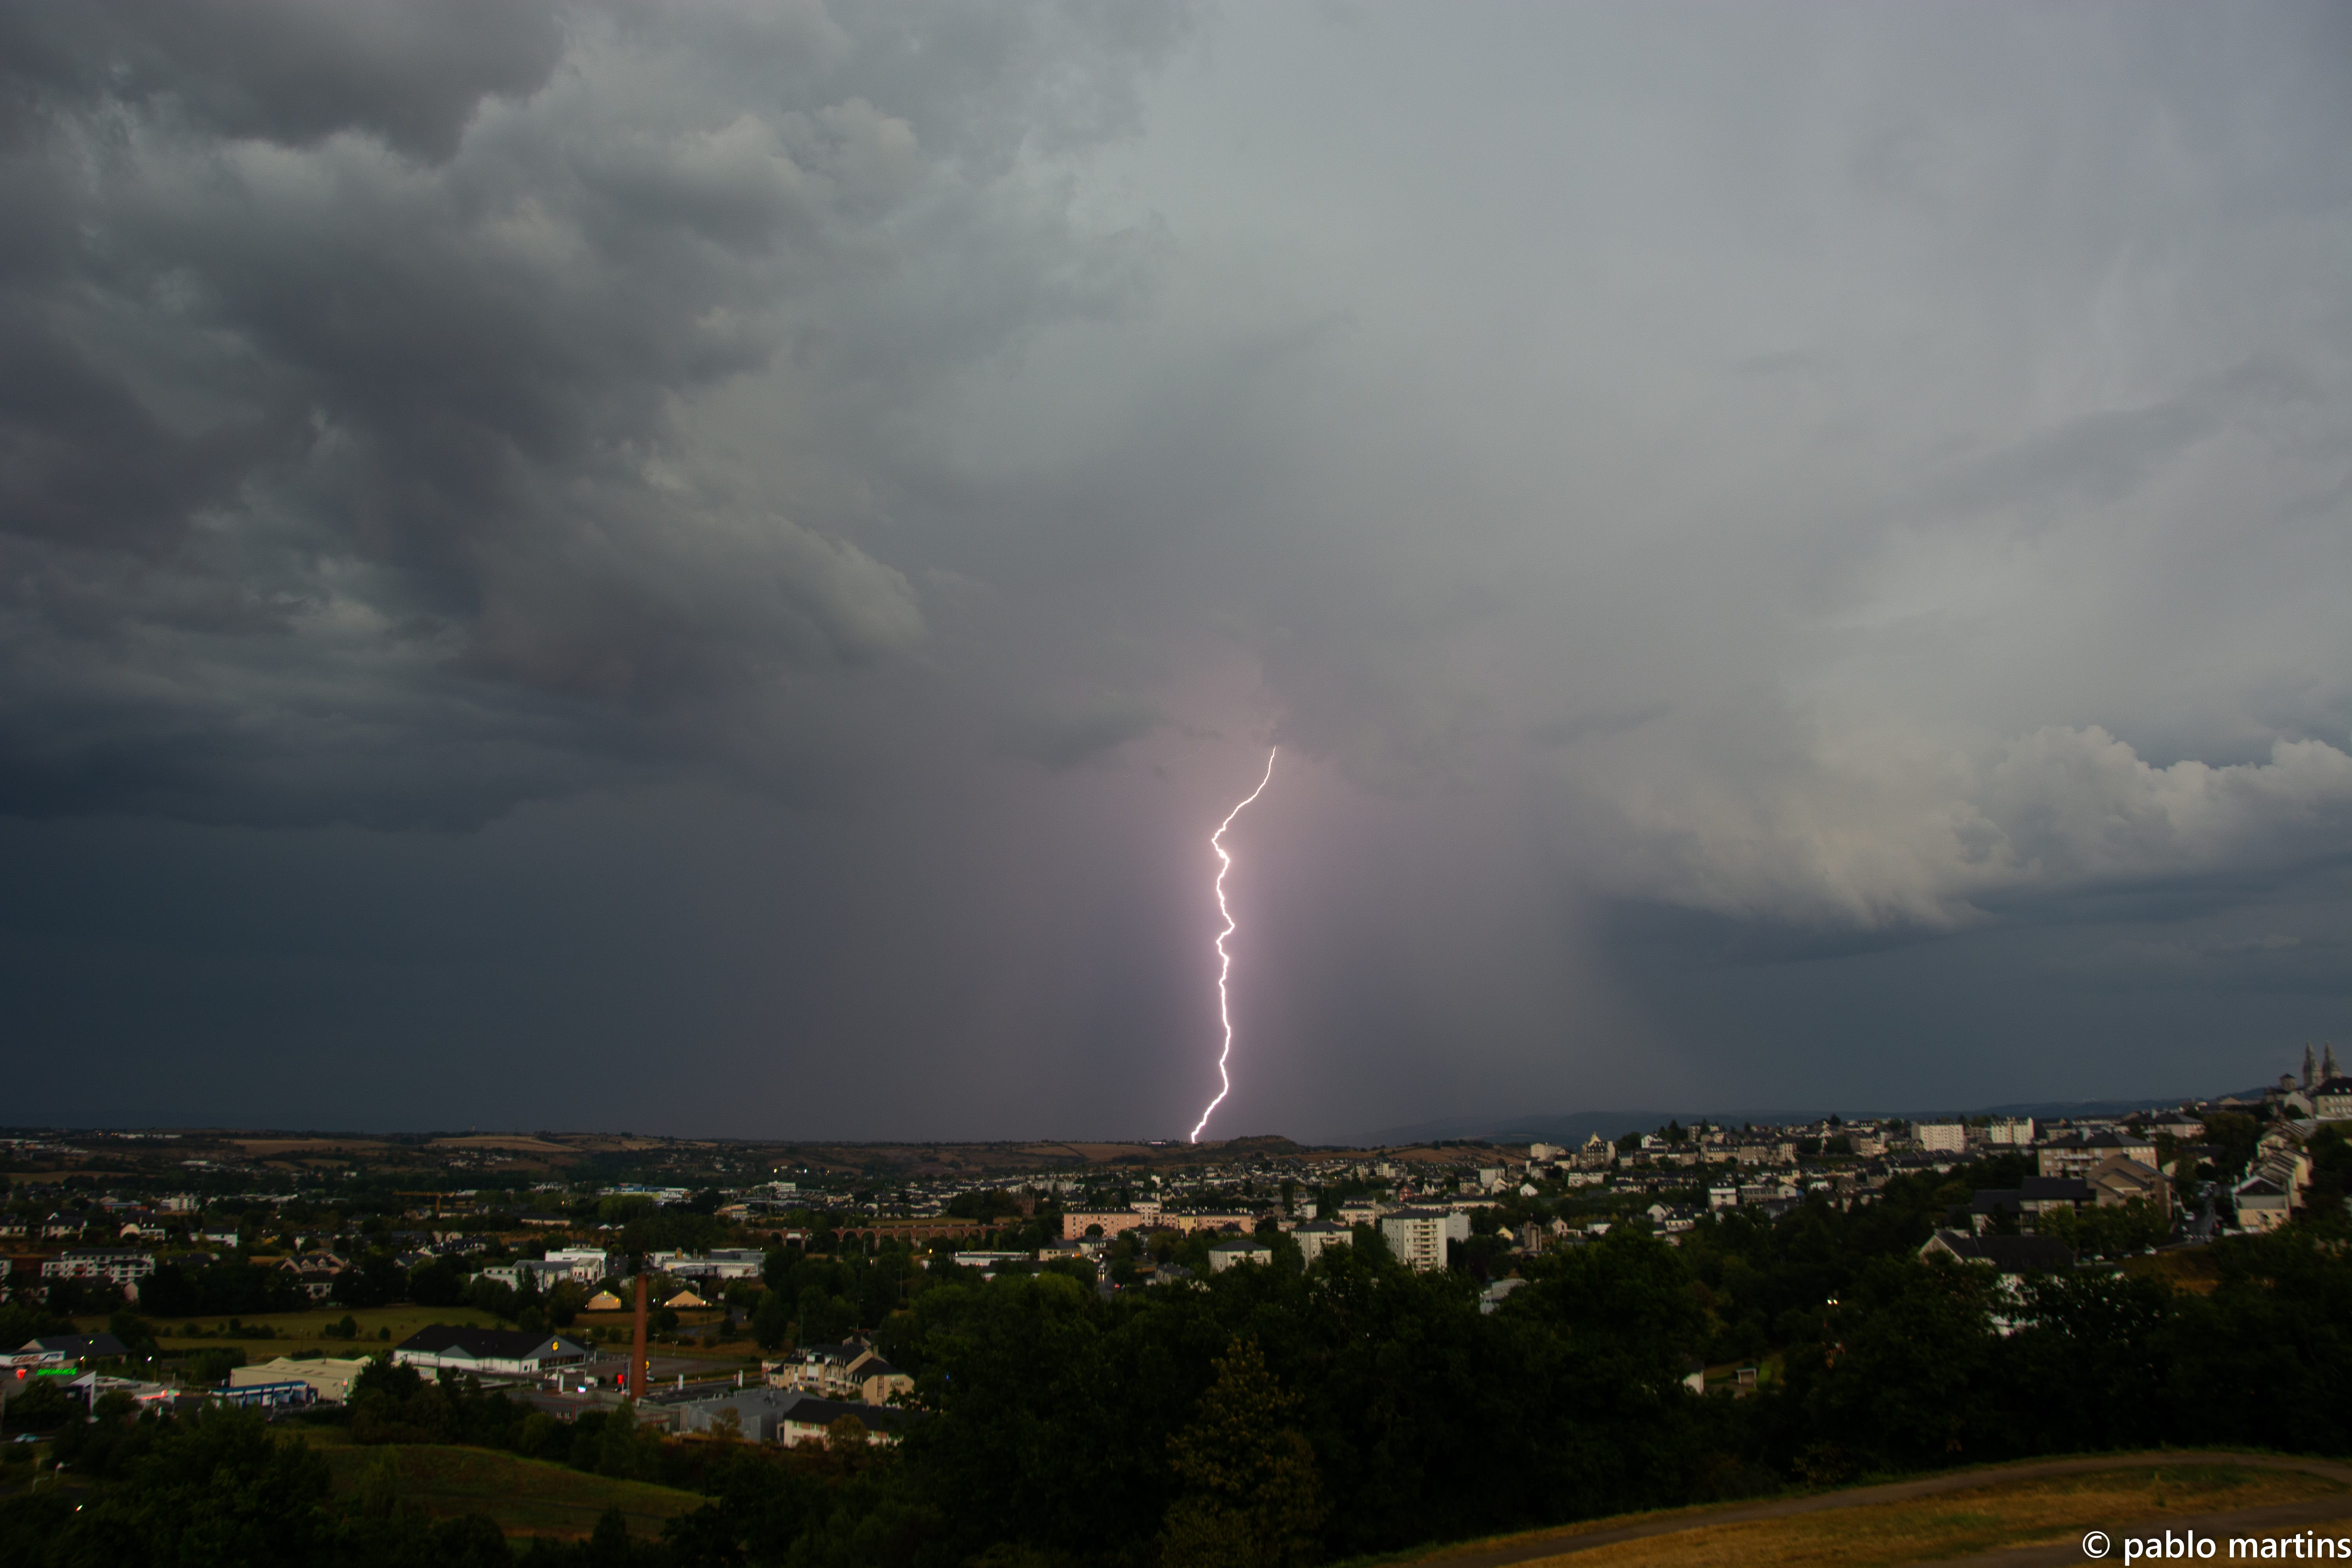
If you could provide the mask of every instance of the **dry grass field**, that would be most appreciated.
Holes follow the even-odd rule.
[[[266,1161],[302,1155],[328,1155],[349,1160],[381,1159],[398,1152],[398,1145],[361,1138],[325,1137],[237,1138],[228,1142],[250,1159]]]
[[[1822,1510],[1788,1517],[1709,1524],[1710,1509],[1597,1520],[1566,1532],[1544,1532],[1563,1552],[1523,1559],[1528,1568],[1868,1568],[1931,1563],[1996,1551],[2070,1542],[2094,1527],[2112,1531],[2174,1519],[2343,1495],[2346,1518],[2352,1518],[2352,1489],[2322,1477],[2226,1464],[2133,1468],[2120,1463],[2117,1468],[2055,1477],[2006,1479],[1990,1471],[1983,1486],[1925,1498]],[[1639,1539],[1576,1550],[1575,1536],[1605,1533],[1646,1521],[1670,1527]],[[1510,1543],[1507,1539],[1460,1545],[1412,1560],[1441,1568],[1451,1558],[1486,1554]]]
[[[2149,1276],[2165,1279],[2174,1289],[2207,1296],[2219,1287],[2220,1272],[2208,1247],[2197,1246],[2126,1258],[2119,1267],[2125,1274]]]
[[[440,1150],[490,1151],[565,1156],[575,1152],[571,1146],[537,1136],[523,1134],[473,1134],[432,1139],[428,1147]]]

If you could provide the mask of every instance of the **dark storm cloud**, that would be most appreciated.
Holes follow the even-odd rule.
[[[306,146],[344,129],[371,132],[403,152],[435,160],[448,158],[481,98],[493,94],[525,94],[543,84],[561,55],[562,33],[555,5],[526,0],[488,6],[450,0],[343,0],[332,6],[297,0],[189,0],[185,3],[96,0],[70,6],[17,5],[0,17],[0,55],[9,86],[35,114],[57,101],[112,101],[142,112],[165,112],[205,132]]]
[[[1012,754],[1031,759],[1055,769],[1065,769],[1100,758],[1156,728],[1163,718],[1159,710],[1146,703],[1104,696],[1070,703],[1055,710],[1015,715],[1005,727],[1004,747]]]
[[[0,785],[12,810],[173,810],[207,818],[462,820],[597,779],[614,754],[666,751],[688,762],[790,706],[792,684],[908,656],[925,620],[908,579],[852,536],[873,510],[837,502],[876,479],[842,429],[884,422],[941,374],[1123,289],[1121,253],[1069,225],[1051,160],[1133,123],[1133,75],[1177,34],[1177,15],[1150,7],[1078,17],[1047,7],[928,14],[752,6],[477,8],[394,5],[13,8],[7,172],[18,236],[0,293],[0,536],[6,539]],[[714,470],[684,414],[701,395],[766,372],[800,476],[744,493]]]
[[[710,1068],[742,1130],[1182,1131],[1208,1079],[1208,832],[1282,744],[1277,782],[1235,837],[1244,1123],[1321,1134],[1513,1105],[1979,1101],[2237,1086],[2267,1074],[2195,1063],[2311,1024],[2339,996],[2352,816],[2352,94],[2339,5],[1478,8],[1183,7],[582,4],[488,10],[359,5],[0,7],[0,972],[64,1039],[277,1041],[430,1039],[460,1065],[560,1032],[617,1075],[655,1038]],[[310,996],[297,1023],[210,977],[210,956],[257,989]],[[672,1124],[714,1125],[699,1086]]]

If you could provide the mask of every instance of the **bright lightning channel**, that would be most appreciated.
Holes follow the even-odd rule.
[[[1222,1088],[1204,1110],[1189,1140],[1196,1144],[1212,1113],[1229,1093],[1231,1085],[1227,1068],[1234,1036],[1226,985],[1232,961],[1223,942],[1237,928],[1225,900],[1224,879],[1233,860],[1222,845],[1222,837],[1243,810],[1259,797],[1271,780],[1278,747],[1270,750],[1267,769],[1258,786],[1229,812],[1209,842],[1222,862],[1215,881],[1216,898],[1225,925],[1213,942],[1221,963],[1218,984],[1223,1042],[1218,1064]]]

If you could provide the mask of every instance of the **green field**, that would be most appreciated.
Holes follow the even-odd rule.
[[[338,1440],[341,1434],[321,1432],[312,1438],[326,1453],[339,1496],[355,1491],[363,1474],[378,1465],[391,1468],[398,1497],[438,1519],[476,1512],[488,1513],[508,1535],[586,1536],[607,1508],[619,1507],[633,1534],[657,1535],[665,1521],[702,1504],[698,1494],[650,1483],[598,1477],[565,1467],[488,1449],[446,1446],[359,1446]]]
[[[363,1356],[396,1344],[422,1328],[435,1323],[488,1328],[510,1327],[489,1314],[469,1307],[432,1308],[401,1305],[373,1309],[325,1307],[304,1311],[239,1316],[239,1328],[270,1327],[274,1338],[251,1338],[229,1332],[226,1317],[148,1318],[166,1354],[228,1345],[245,1348],[249,1363],[310,1352],[333,1357]],[[614,1354],[625,1350],[631,1313],[582,1313],[572,1326],[558,1331]],[[761,1352],[748,1338],[719,1347],[656,1342],[656,1354],[709,1360],[716,1370],[756,1365]],[[349,1314],[360,1327],[356,1339],[330,1338],[325,1331]],[[700,1328],[724,1315],[712,1311],[681,1315],[683,1328]],[[77,1331],[92,1334],[107,1328],[105,1317],[77,1319]],[[192,1325],[205,1331],[205,1338],[190,1338],[184,1331]]]
[[[162,1349],[167,1353],[231,1345],[245,1348],[249,1362],[262,1362],[276,1356],[311,1352],[338,1357],[366,1355],[395,1344],[427,1325],[436,1323],[489,1328],[501,1326],[493,1316],[471,1308],[425,1308],[404,1305],[374,1309],[320,1308],[306,1311],[239,1316],[241,1327],[268,1326],[275,1331],[275,1338],[258,1339],[220,1335],[227,1321],[225,1317],[150,1318]],[[352,1341],[328,1337],[325,1331],[348,1314],[359,1326],[359,1336]],[[78,1319],[77,1331],[93,1334],[107,1328],[105,1317]],[[206,1338],[187,1338],[183,1331],[190,1324],[205,1330]]]

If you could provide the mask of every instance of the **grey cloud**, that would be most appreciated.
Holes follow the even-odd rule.
[[[170,672],[96,658],[50,671],[37,691],[16,680],[0,714],[0,795],[14,816],[134,816],[220,824],[320,825],[343,821],[377,828],[468,828],[519,801],[562,796],[580,789],[584,759],[597,759],[596,774],[609,784],[650,775],[649,759],[616,750],[617,737],[585,713],[489,703],[425,667],[403,681],[388,678],[378,660],[338,662],[280,637],[277,659],[257,657],[247,639],[235,664],[173,659]]]
[[[1800,352],[1785,351],[1751,356],[1737,362],[1732,368],[1740,374],[1760,376],[1801,375],[1816,373],[1822,368],[1818,360],[1812,355]]]
[[[1659,701],[1537,724],[1528,732],[1528,740],[1536,746],[1545,748],[1564,748],[1589,737],[1604,736],[1638,729],[1669,716],[1672,707]]]
[[[1929,489],[1931,504],[1961,510],[2029,505],[2044,517],[2070,507],[2112,501],[2139,487],[2161,465],[2182,455],[2192,443],[2285,402],[2315,402],[2317,393],[2307,375],[2290,366],[2255,362],[2239,365],[2173,397],[2144,407],[2104,410],[2079,415],[1962,464]]]
[[[9,368],[0,382],[0,516],[8,533],[152,555],[179,543],[191,509],[228,496],[246,471],[285,450],[286,436],[265,417],[236,416],[197,428],[176,428],[147,406],[121,379],[93,364],[20,300],[0,310],[0,362]]]
[[[208,818],[290,760],[330,816],[340,755],[354,813],[377,821],[404,777],[435,804],[471,796],[478,815],[562,785],[551,753],[572,747],[584,786],[617,754],[656,744],[689,766],[783,716],[777,686],[904,657],[922,641],[925,616],[907,577],[876,552],[876,457],[838,433],[889,421],[946,374],[1069,311],[1096,310],[1126,262],[1076,228],[1032,132],[1066,152],[1132,124],[1135,77],[1182,32],[1182,12],[1160,6],[1087,21],[1044,6],[973,14],[685,5],[657,19],[626,7],[472,7],[249,5],[12,11],[16,94],[34,113],[7,165],[40,238],[0,283],[0,537],[11,537],[0,632],[14,651],[0,723],[24,739],[0,808],[70,811],[79,779],[94,810],[199,799]],[[795,472],[747,489],[691,415],[698,404],[755,375]],[[540,734],[528,766],[461,760],[502,724]],[[392,746],[410,725],[408,764],[387,775],[339,730],[354,715]],[[265,819],[300,790],[256,792]],[[306,659],[334,679],[282,683]],[[428,756],[463,776],[424,784]]]
[[[479,100],[490,95],[525,96],[544,83],[559,59],[562,38],[558,5],[535,0],[484,6],[444,0],[90,0],[69,6],[17,5],[0,14],[0,68],[15,83],[89,100],[112,100],[172,117],[207,132],[306,146],[344,129],[370,132],[406,153],[437,160],[450,157]]]
[[[2330,998],[2352,994],[2352,973],[2347,970],[2347,944],[2339,933],[2237,935],[2210,929],[2173,930],[2143,927],[2079,950],[2052,954],[2042,965],[2044,972],[2063,981],[2113,990],[2133,989],[2179,993],[2204,990],[2263,994],[2300,994]]]
[[[1716,774],[1663,782],[1654,756],[1627,771],[1595,765],[1580,778],[1587,806],[1578,821],[1594,874],[1604,887],[1738,919],[1876,928],[1952,929],[1985,920],[1987,902],[2186,878],[2275,875],[2352,852],[2352,755],[2319,741],[2276,742],[2267,763],[2211,767],[2192,759],[2153,768],[2125,743],[2096,727],[2042,729],[1970,754],[1880,734],[1867,757],[1782,754],[1769,769],[1751,763],[1734,784]]]
[[[1971,465],[1942,489],[1940,499],[1953,507],[1982,508],[2033,501],[2063,504],[2085,499],[2112,499],[2134,488],[2158,465],[2215,426],[2210,411],[2191,402],[2179,401],[2143,409],[2106,411],[2077,416],[2057,430],[2036,436]]]
[[[1101,759],[1154,729],[1162,720],[1157,706],[1148,701],[1108,694],[1098,694],[1012,717],[1005,725],[1004,747],[1011,754],[1029,758],[1055,770],[1068,769]]]

